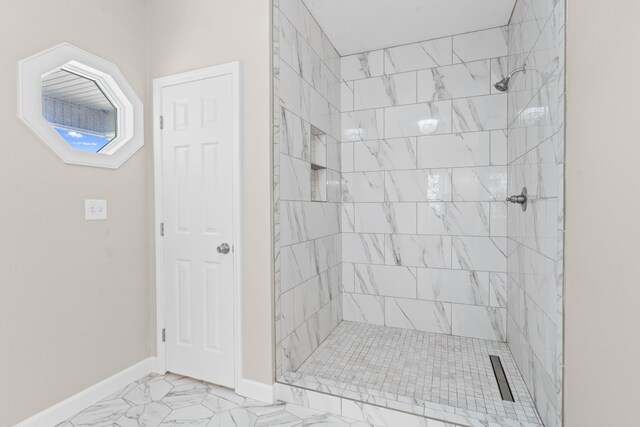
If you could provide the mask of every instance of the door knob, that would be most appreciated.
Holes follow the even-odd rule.
[[[230,252],[231,248],[229,244],[225,242],[226,243],[223,243],[217,247],[217,252],[223,254],[227,254]]]

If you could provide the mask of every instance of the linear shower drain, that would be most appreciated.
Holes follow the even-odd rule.
[[[499,389],[502,399],[506,401],[515,402],[512,392],[501,362],[500,357],[493,355],[489,355],[490,359],[494,373]]]

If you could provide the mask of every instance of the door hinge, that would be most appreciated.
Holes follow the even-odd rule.
[[[166,342],[166,330],[164,327],[162,330],[162,342]]]
[[[160,235],[163,236],[164,236],[164,223],[160,223]]]
[[[159,117],[160,130],[163,130],[164,126],[164,117],[162,116]]]

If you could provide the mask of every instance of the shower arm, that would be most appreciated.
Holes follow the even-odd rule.
[[[523,66],[514,70],[507,76],[509,79],[513,77],[512,76],[520,72],[523,72],[527,70],[526,64],[523,64]]]

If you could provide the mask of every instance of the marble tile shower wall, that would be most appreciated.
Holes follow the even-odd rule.
[[[344,320],[500,341],[506,341],[506,284],[507,224],[505,199],[507,187],[507,95],[496,91],[491,83],[500,79],[506,70],[507,26],[342,57],[341,101],[342,121],[341,165],[342,177],[342,280]]]
[[[342,320],[342,311],[340,290],[341,276],[341,249],[340,226],[341,200],[340,171],[340,56],[301,0],[280,0],[274,4],[274,85],[275,89],[274,122],[274,208],[277,375],[285,371],[295,370]]]
[[[531,200],[525,213],[514,205],[508,207],[508,244],[507,341],[546,427],[556,427],[562,424],[563,261],[564,217],[563,191],[564,187],[564,44],[565,0],[517,0],[509,28],[508,66],[510,70],[527,63],[527,72],[514,78],[509,91],[508,170],[509,193],[518,194],[525,185]]]

